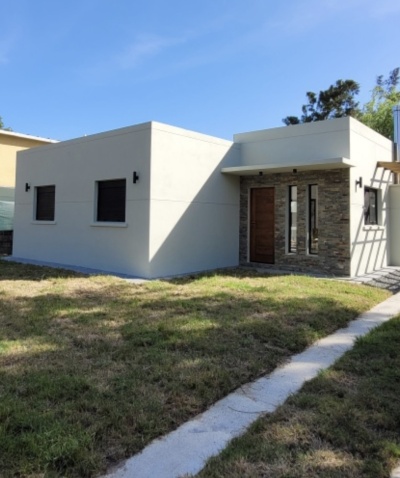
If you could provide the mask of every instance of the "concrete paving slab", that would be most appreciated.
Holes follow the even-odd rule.
[[[313,378],[322,370],[330,366],[348,350],[352,347],[356,339],[400,313],[400,292],[386,300],[333,334],[318,341],[314,345],[292,358],[284,365],[278,368],[272,373],[240,388],[215,404],[210,409],[186,423],[165,437],[155,440],[142,451],[109,473],[105,478],[177,478],[186,474],[196,474],[203,468],[209,458],[221,452],[232,439],[244,433],[249,426],[261,415],[272,412],[292,394],[298,391],[305,382]],[[400,474],[391,477],[400,478]]]

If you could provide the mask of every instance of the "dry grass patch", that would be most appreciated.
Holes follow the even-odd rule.
[[[105,471],[108,466],[140,450],[153,439],[175,428],[242,384],[271,371],[291,355],[302,350],[316,339],[332,332],[388,296],[384,291],[348,284],[297,276],[261,276],[254,272],[235,271],[186,278],[168,282],[156,281],[140,285],[133,285],[112,277],[87,277],[69,272],[0,261],[0,450],[0,468],[4,475],[32,476],[43,473],[47,476],[94,476]]]

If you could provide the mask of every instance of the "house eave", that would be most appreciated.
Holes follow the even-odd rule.
[[[35,141],[43,143],[58,143],[59,141],[57,140],[46,138],[31,135],[19,133],[12,131],[11,131],[0,129],[0,136],[5,136],[28,140],[33,141]]]
[[[228,167],[221,168],[221,173],[225,174],[242,176],[259,174],[261,172],[265,174],[284,173],[298,171],[325,170],[347,168],[356,166],[347,158],[339,157],[337,158],[331,158],[325,159],[315,162],[306,163],[302,162],[291,162],[275,163],[259,165],[251,165]]]

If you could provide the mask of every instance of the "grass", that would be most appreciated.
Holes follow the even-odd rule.
[[[358,341],[354,349],[349,352],[332,367],[304,386],[300,392],[292,397],[274,413],[257,421],[243,437],[235,440],[219,457],[212,459],[198,476],[202,478],[255,478],[259,477],[294,478],[314,477],[323,478],[388,478],[400,458],[400,317],[397,317]]]
[[[0,469],[3,476],[36,477],[92,477],[105,472],[108,467],[141,450],[153,439],[172,430],[242,384],[271,371],[291,355],[300,351],[320,337],[330,333],[389,295],[385,291],[351,284],[298,276],[264,276],[241,270],[189,277],[173,281],[157,281],[135,286],[116,278],[101,276],[87,277],[69,272],[0,261]]]

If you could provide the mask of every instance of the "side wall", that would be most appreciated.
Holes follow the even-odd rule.
[[[389,237],[388,236],[389,246],[388,261],[389,265],[394,266],[400,266],[400,249],[399,245],[400,239],[400,184],[391,185],[389,189],[389,227],[388,231]]]
[[[388,243],[387,239],[388,221],[389,187],[392,182],[392,173],[376,166],[378,161],[391,162],[393,157],[392,142],[354,119],[351,119],[350,126],[351,158],[356,167],[351,168],[350,177],[351,258],[351,275],[356,276],[376,270],[388,265]],[[365,186],[378,189],[378,225],[364,225],[364,196]],[[355,182],[362,178],[362,187],[357,186]]]
[[[349,169],[338,169],[336,170],[300,172],[293,174],[274,174],[259,176],[242,176],[240,186],[240,263],[244,265],[249,264],[249,227],[250,189],[260,187],[275,187],[275,264],[266,266],[280,269],[343,276],[350,275],[350,242],[349,219]],[[307,251],[307,220],[308,216],[307,205],[308,185],[317,183],[319,200],[318,212],[319,230],[319,250],[318,255],[310,255]],[[297,185],[298,189],[297,214],[297,252],[288,254],[287,249],[288,217],[288,188],[292,185]]]
[[[150,253],[149,257],[152,277],[172,275],[237,265],[239,241],[238,237],[239,225],[239,177],[227,177],[220,172],[221,167],[238,164],[240,149],[231,142],[153,122],[152,135],[150,230]]]
[[[150,123],[96,135],[23,152],[18,154],[13,257],[80,266],[147,277],[148,273],[149,192],[150,162]],[[126,223],[116,225],[95,223],[96,191],[96,180],[127,179],[126,202]],[[55,185],[55,220],[52,224],[34,220],[35,186]],[[133,171],[137,171],[140,177],[139,182],[134,185],[132,179]],[[30,183],[31,189],[25,193],[25,183]]]

